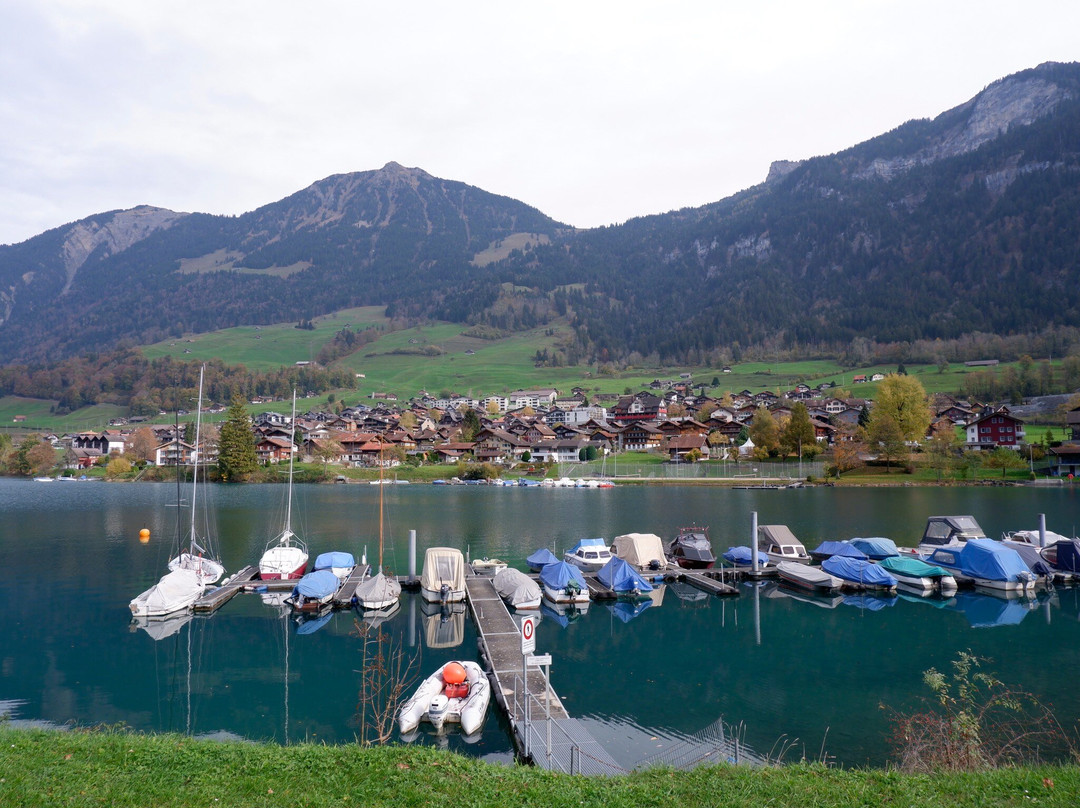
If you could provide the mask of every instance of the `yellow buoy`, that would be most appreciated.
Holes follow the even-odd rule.
[[[142,528],[139,533],[139,539],[140,543],[147,544],[150,539],[150,529]]]

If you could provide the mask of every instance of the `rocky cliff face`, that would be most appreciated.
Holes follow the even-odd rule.
[[[97,218],[84,220],[73,225],[65,235],[61,249],[62,261],[68,278],[62,292],[67,292],[76,274],[92,253],[102,248],[105,256],[114,255],[123,251],[157,231],[170,226],[179,219],[189,215],[151,206],[140,206],[132,209],[120,211]]]
[[[911,168],[968,153],[1016,127],[1028,125],[1050,114],[1060,103],[1073,97],[1070,90],[1040,74],[1041,66],[1026,76],[1022,74],[996,82],[970,101],[939,116],[938,121],[959,119],[936,138],[931,145],[910,155],[885,159],[875,159],[865,168],[853,175],[860,180],[875,177],[889,179]]]

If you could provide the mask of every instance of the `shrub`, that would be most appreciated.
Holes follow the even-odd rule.
[[[1057,748],[1068,751],[1069,741],[1051,710],[1030,694],[1012,690],[992,675],[979,670],[983,660],[963,650],[952,663],[953,673],[949,676],[932,668],[923,673],[923,681],[934,694],[921,712],[894,715],[891,743],[898,767],[907,772],[970,771],[1012,764],[1034,762],[1040,751]]]

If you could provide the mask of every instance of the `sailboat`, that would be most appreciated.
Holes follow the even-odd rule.
[[[192,569],[180,568],[171,570],[155,584],[137,596],[129,602],[129,609],[134,620],[140,621],[152,618],[161,618],[183,612],[191,608],[204,592],[206,585],[199,574]],[[176,458],[177,505],[177,514],[176,537],[178,549],[182,540],[180,505],[180,476],[179,468],[180,458],[178,454]],[[175,439],[179,442],[178,433]]]
[[[355,604],[364,610],[376,610],[385,609],[398,602],[401,592],[401,584],[393,577],[388,576],[383,573],[384,526],[383,496],[385,487],[382,483],[383,463],[382,453],[380,451],[379,460],[380,483],[379,488],[379,565],[377,574],[367,579],[357,586],[354,595]]]
[[[201,545],[197,535],[197,487],[201,449],[200,439],[204,365],[200,370],[198,400],[196,415],[195,448],[193,455],[193,478],[192,483],[190,532],[187,549],[182,549],[178,555],[168,563],[169,570],[186,569],[196,572],[205,585],[213,584],[221,578],[225,571],[223,565],[214,557],[207,539],[205,548]]]
[[[264,580],[290,579],[303,577],[308,559],[307,546],[292,532],[291,524],[293,476],[295,447],[294,439],[291,443],[285,524],[281,533],[267,544],[259,563],[259,576]],[[290,423],[295,434],[295,420],[296,402],[294,388],[292,402],[292,419]]]

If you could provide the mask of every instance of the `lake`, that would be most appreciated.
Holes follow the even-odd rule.
[[[889,714],[913,708],[927,694],[921,676],[930,666],[947,671],[958,650],[972,649],[1001,680],[1051,703],[1066,730],[1080,721],[1080,695],[1061,672],[1080,668],[1080,599],[1075,589],[1060,588],[1028,604],[965,593],[950,603],[902,598],[793,599],[775,587],[745,588],[738,599],[697,598],[668,585],[657,603],[636,614],[598,602],[567,626],[548,615],[537,628],[537,652],[553,654],[552,681],[567,706],[627,769],[671,749],[720,720],[739,727],[746,746],[763,754],[789,748],[789,758],[827,756],[846,765],[883,764],[889,759]],[[27,722],[121,725],[135,729],[281,742],[353,743],[367,714],[360,690],[366,651],[355,612],[338,612],[322,625],[300,624],[256,594],[240,594],[214,615],[186,617],[147,629],[131,626],[127,602],[162,576],[176,542],[176,488],[171,484],[41,483],[3,478],[0,482],[0,564],[9,576],[0,598],[0,711]],[[525,556],[544,545],[561,553],[580,538],[650,531],[668,540],[683,524],[708,524],[715,550],[748,542],[753,511],[761,524],[786,523],[810,550],[823,540],[886,535],[902,545],[916,544],[928,515],[973,514],[989,535],[1036,526],[1042,512],[1050,530],[1075,536],[1080,500],[1074,488],[922,488],[731,490],[715,487],[634,486],[599,490],[402,485],[385,487],[385,566],[406,574],[408,530],[417,530],[420,560],[425,546],[456,546],[474,557],[499,557],[523,569]],[[294,526],[315,554],[336,549],[378,557],[378,485],[296,485]],[[282,525],[284,485],[207,486],[221,557],[230,572],[256,561]],[[380,627],[389,644],[423,676],[453,658],[477,659],[476,632],[468,618],[427,615],[413,596],[405,594],[400,609]],[[510,733],[493,705],[479,743],[423,735],[418,743],[443,743],[458,751],[496,761],[514,758]],[[138,542],[141,528],[152,531],[149,544]]]

